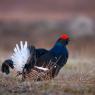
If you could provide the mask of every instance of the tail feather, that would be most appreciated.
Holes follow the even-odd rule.
[[[23,43],[24,42],[20,41],[21,49],[23,49]]]
[[[23,68],[27,62],[28,59],[30,55],[30,50],[28,49],[28,45],[26,40],[24,44],[21,40],[20,42],[20,47],[17,43],[16,46],[14,49],[14,52],[12,56],[11,57],[11,58],[14,63],[14,68],[18,71],[22,71]]]

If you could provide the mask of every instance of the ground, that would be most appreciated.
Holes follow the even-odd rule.
[[[30,95],[95,95],[95,74],[94,76],[95,72],[95,60],[93,59],[89,59],[89,61],[86,57],[84,60],[84,58],[82,59],[69,59],[67,63],[64,67],[60,72],[58,76],[55,79],[47,81],[37,82],[30,81],[26,82],[25,80],[25,82],[21,82],[21,80],[13,75],[13,73],[7,76],[3,74],[0,71],[0,95],[27,95],[25,94]],[[2,63],[1,61],[0,63]]]

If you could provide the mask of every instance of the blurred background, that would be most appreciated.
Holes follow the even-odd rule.
[[[53,45],[57,39],[61,34],[66,33],[70,35],[71,40],[69,45],[70,53],[70,57],[74,58],[84,56],[94,56],[95,50],[95,31],[94,33],[95,27],[95,2],[94,0],[49,0],[6,0],[8,1],[4,0],[2,1],[0,0],[0,53],[1,57],[5,57],[9,55],[9,52],[12,52],[12,50],[16,43],[19,43],[20,40],[24,41],[26,40],[30,43],[29,44],[35,45],[38,49],[40,47],[47,48],[47,49],[53,46]]]
[[[60,72],[57,81],[55,80],[54,79],[51,83],[50,81],[45,84],[39,84],[39,86],[35,84],[31,84],[32,88],[31,92],[32,92],[33,95],[63,95],[63,91],[65,95],[95,95],[95,42],[95,0],[0,0],[0,63],[1,63],[6,59],[10,57],[11,53],[12,53],[16,43],[18,43],[22,40],[23,41],[28,41],[29,44],[36,46],[36,48],[46,48],[48,49],[52,47],[61,34],[67,33],[70,37],[70,42],[68,46],[69,54],[69,59],[66,65]],[[24,85],[20,86],[17,80],[11,77],[5,77],[0,71],[0,95],[8,95],[12,94],[16,95],[26,95],[22,93],[25,89],[26,92],[23,92],[29,95],[32,95],[31,94],[31,93],[29,94],[29,89]],[[13,91],[16,90],[16,94]],[[15,89],[13,88],[15,85]]]
[[[70,53],[70,57],[74,58],[79,57],[77,58],[85,56],[91,57],[94,56],[95,50],[95,10],[95,1],[93,0],[26,0],[4,0],[2,1],[0,0],[0,53],[1,57],[5,57],[7,53],[12,52],[12,50],[16,43],[18,43],[22,40],[23,41],[27,40],[29,43],[30,44],[34,45],[38,48],[40,47],[47,48],[47,49],[51,48],[57,39],[61,34],[66,33],[70,35],[71,40],[69,45]]]

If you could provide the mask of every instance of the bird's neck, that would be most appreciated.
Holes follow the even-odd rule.
[[[67,47],[60,42],[56,42],[56,43],[51,50],[52,51],[56,53],[61,53],[62,52],[64,48],[65,48]]]
[[[60,42],[56,42],[54,46],[55,47],[56,46],[63,47],[63,44]]]

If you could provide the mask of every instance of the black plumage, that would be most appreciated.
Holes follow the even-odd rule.
[[[35,70],[35,67],[37,67],[36,69],[37,71],[39,74],[39,71],[38,69],[41,67],[42,70],[40,70],[40,71],[43,71],[43,72],[49,70],[50,73],[51,71],[51,77],[53,78],[58,75],[59,72],[63,66],[67,63],[68,57],[68,52],[67,47],[69,40],[69,39],[68,35],[62,35],[56,42],[54,46],[48,50],[47,50],[43,48],[38,48],[38,49],[33,46],[29,45],[28,47],[27,45],[27,41],[24,46],[23,44],[22,46],[22,41],[20,45],[21,45],[21,51],[18,46],[17,44],[16,47],[14,50],[15,53],[13,55],[13,59],[9,59],[4,61],[1,68],[2,72],[8,74],[10,73],[10,68],[14,69],[15,67],[16,69],[21,71],[20,74],[21,72],[22,76],[25,76],[25,74],[29,74],[34,68]],[[26,57],[24,56],[28,57],[24,59],[26,60],[27,58],[27,62],[24,61],[25,63],[23,64],[23,56]],[[21,61],[17,58],[20,57]],[[15,63],[17,62],[21,62],[21,66],[20,63]],[[24,50],[25,52],[25,53],[23,52]],[[16,55],[16,60],[15,58]],[[21,54],[21,58],[20,56]],[[22,67],[19,67],[20,66]],[[39,79],[40,81],[40,78]]]

